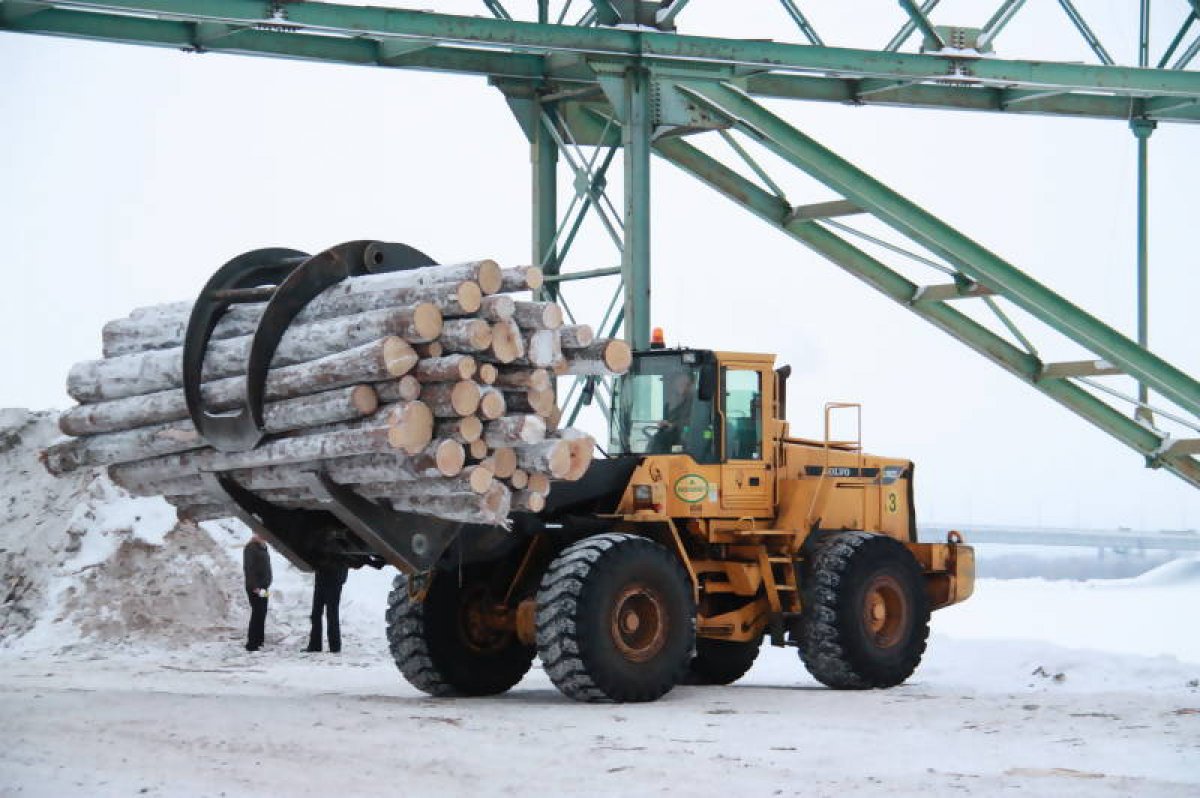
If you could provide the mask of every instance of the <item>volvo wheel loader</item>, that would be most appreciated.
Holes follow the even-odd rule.
[[[884,688],[910,677],[925,650],[930,612],[968,598],[974,583],[974,551],[954,532],[945,543],[917,542],[911,461],[864,454],[859,440],[829,440],[830,415],[861,412],[853,405],[827,405],[824,440],[793,438],[784,417],[788,368],[775,369],[773,355],[653,348],[635,353],[632,367],[613,387],[609,448],[580,481],[556,485],[542,513],[514,515],[512,531],[480,527],[459,529],[432,570],[397,576],[387,612],[388,639],[396,664],[410,683],[433,696],[503,693],[521,680],[537,655],[559,691],[576,700],[655,701],[679,683],[729,684],[748,672],[763,643],[795,646],[806,669],[823,684],[840,689]]]

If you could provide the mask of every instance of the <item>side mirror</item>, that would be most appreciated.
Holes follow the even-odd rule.
[[[699,400],[705,402],[712,401],[716,388],[716,370],[714,366],[710,365],[706,365],[701,368],[697,394]]]

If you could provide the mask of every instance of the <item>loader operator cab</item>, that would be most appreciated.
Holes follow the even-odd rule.
[[[723,365],[716,352],[702,350],[652,350],[636,352],[630,369],[617,383],[614,389],[610,450],[611,454],[687,454],[698,464],[715,464],[731,460],[759,460],[763,459],[762,370]]]

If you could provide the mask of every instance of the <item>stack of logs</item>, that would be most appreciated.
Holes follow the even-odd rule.
[[[103,359],[76,364],[68,377],[68,393],[81,404],[60,416],[61,431],[73,437],[44,451],[45,466],[56,476],[83,467],[108,466],[112,481],[138,495],[161,495],[192,519],[205,520],[233,515],[203,474],[218,472],[280,507],[320,509],[320,500],[307,487],[315,470],[371,499],[387,500],[394,509],[471,523],[504,524],[511,511],[540,512],[554,480],[580,479],[591,461],[594,440],[575,429],[559,429],[554,378],[563,375],[598,376],[625,372],[631,360],[629,347],[620,340],[596,339],[587,325],[566,325],[556,303],[519,300],[510,294],[539,289],[543,276],[537,267],[500,268],[492,259],[349,278],[321,293],[297,316],[278,346],[265,383],[264,442],[250,451],[221,452],[207,446],[190,420],[182,387],[182,345],[191,309],[189,302],[142,308],[103,327]],[[240,406],[246,383],[244,371],[252,337],[266,304],[232,305],[216,326],[204,361],[202,392],[206,409],[217,412]]]

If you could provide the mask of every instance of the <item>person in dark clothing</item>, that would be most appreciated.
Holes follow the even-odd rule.
[[[243,566],[245,586],[251,609],[246,650],[257,651],[264,644],[264,628],[268,605],[268,589],[271,584],[272,576],[269,552],[265,540],[254,534],[244,548],[243,557]]]
[[[658,422],[658,429],[652,437],[647,448],[648,453],[670,453],[675,446],[684,442],[684,435],[691,418],[693,393],[692,389],[693,385],[692,377],[689,372],[681,372],[670,376],[667,380],[664,413],[663,419]]]
[[[339,608],[341,592],[347,577],[348,570],[345,564],[327,563],[316,567],[312,608],[310,619],[312,624],[309,643],[306,651],[317,652],[322,651],[322,611],[327,622],[328,650],[335,653],[341,651]]]

